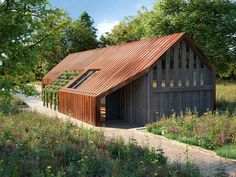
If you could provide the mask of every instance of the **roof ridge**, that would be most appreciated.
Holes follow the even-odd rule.
[[[177,32],[179,33],[175,33],[162,36],[156,37],[158,36],[154,37],[148,38],[132,41],[126,42],[120,44],[107,46],[108,47],[104,47],[98,48],[100,47],[93,49],[86,50],[84,51],[74,52],[69,54],[69,55],[74,54],[85,52],[87,52],[95,50],[104,49],[114,47],[126,45],[133,43],[146,41],[150,40],[163,38],[174,35],[183,34],[183,35],[187,33],[185,32]]]

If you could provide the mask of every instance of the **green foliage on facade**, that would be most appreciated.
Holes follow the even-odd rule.
[[[75,71],[66,71],[62,73],[53,83],[46,86],[45,87],[42,92],[43,105],[52,108],[52,105],[55,111],[58,107],[59,100],[58,99],[58,91],[63,87],[70,81],[75,78],[75,77],[79,75],[79,72]]]

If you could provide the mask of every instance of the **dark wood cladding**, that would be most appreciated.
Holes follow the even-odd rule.
[[[178,115],[186,113],[187,111],[196,112],[200,115],[209,110],[213,110],[215,106],[215,92],[214,69],[206,63],[202,57],[194,51],[192,45],[181,40],[181,43],[174,46],[165,53],[160,60],[157,61],[150,69],[147,73],[135,80],[106,96],[106,104],[107,120],[113,120],[115,119],[124,120],[133,124],[143,125],[157,120],[163,117],[168,117],[174,113]]]
[[[152,112],[151,110],[152,116],[151,114],[152,119],[151,122],[159,119],[163,117],[168,117],[174,114],[180,115],[185,113],[186,111],[190,111],[198,113],[200,115],[204,113],[204,112],[208,110],[212,110],[214,106],[212,100],[213,95],[212,88],[208,87],[210,88],[203,88],[195,89],[191,90],[191,89],[185,91],[181,90],[177,90],[161,92],[157,92],[153,91],[151,95],[151,105]]]
[[[53,82],[58,75],[64,71],[77,70],[81,72],[80,76],[71,81],[63,88],[59,92],[59,112],[63,113],[79,120],[98,126],[103,125],[104,117],[100,118],[102,114],[105,114],[107,120],[124,120],[133,124],[144,125],[164,116],[169,116],[173,112],[179,114],[183,113],[187,110],[196,111],[201,114],[207,109],[211,110],[215,108],[215,69],[197,49],[192,39],[186,33],[178,33],[168,36],[146,40],[143,40],[105,48],[71,54],[67,57],[44,77],[42,83],[43,87]],[[77,89],[67,88],[89,70],[99,70],[94,75],[85,81]]]
[[[146,73],[145,75],[127,85],[112,93],[107,96],[106,97],[106,120],[110,121],[116,119],[123,120],[132,123],[132,124],[143,125],[147,123],[148,107],[148,81],[147,79],[148,77]]]
[[[95,125],[97,126],[98,124],[96,120],[96,97],[87,95],[83,95],[75,92],[69,92],[65,91],[61,90],[63,91],[59,91],[59,112],[60,112],[67,115],[72,117],[90,124]]]
[[[120,89],[120,98],[121,106],[121,116],[124,120],[133,124],[141,125],[145,125],[148,121],[148,105],[149,107],[148,100],[149,99],[148,92],[148,77],[146,73],[145,75],[129,84]]]

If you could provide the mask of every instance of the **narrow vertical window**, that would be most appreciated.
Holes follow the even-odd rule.
[[[194,79],[194,59],[193,52],[191,48],[189,48],[189,86],[192,87],[193,87]]]
[[[182,41],[182,59],[181,57],[182,63],[182,67],[181,65],[182,68],[182,72],[181,74],[182,78],[181,76],[182,80],[182,87],[185,87],[186,85],[186,45],[185,41]]]
[[[152,88],[157,88],[157,66],[156,64],[153,68],[152,73],[153,74],[152,79]]]
[[[186,85],[187,87],[190,86],[190,69],[189,65],[190,59],[190,47],[189,49],[188,45],[186,45]]]
[[[171,48],[170,53],[170,87],[174,87],[174,48]]]
[[[180,43],[179,47],[179,51],[178,66],[178,87],[181,87],[182,85],[182,78],[181,80],[182,76],[182,43]]]

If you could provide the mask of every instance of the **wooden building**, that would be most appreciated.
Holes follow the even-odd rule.
[[[212,110],[215,106],[215,70],[212,64],[209,63],[196,47],[192,39],[185,33],[178,33],[162,37],[143,40],[110,47],[75,53],[68,56],[56,66],[43,78],[42,82],[43,86],[50,84],[64,71],[77,70],[81,72],[79,76],[72,80],[59,91],[59,112],[69,115],[75,118],[97,126],[102,125],[105,121],[114,120],[123,120],[134,124],[143,125],[155,121],[164,116],[169,116],[174,112],[178,114],[184,113],[187,110],[195,111],[200,114],[207,110]]]

